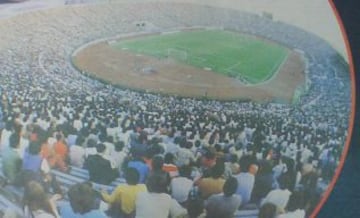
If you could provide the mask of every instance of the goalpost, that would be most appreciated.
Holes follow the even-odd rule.
[[[174,60],[183,61],[183,62],[187,61],[188,53],[186,51],[178,49],[173,48],[169,48],[167,51],[167,58],[174,59]]]

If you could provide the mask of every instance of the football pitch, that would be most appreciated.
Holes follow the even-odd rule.
[[[199,31],[185,31],[161,34],[120,40],[112,45],[117,49],[126,50],[140,54],[153,56],[161,59],[170,58],[182,63],[204,69],[207,69],[230,77],[237,78],[250,84],[256,84],[268,80],[273,74],[277,72],[283,62],[285,61],[290,50],[280,45],[266,41],[262,39],[247,35],[229,31],[217,30],[201,30]]]

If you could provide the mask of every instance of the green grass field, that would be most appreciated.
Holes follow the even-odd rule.
[[[137,53],[154,56],[160,58],[172,58],[178,61],[200,68],[211,68],[212,71],[243,80],[251,84],[259,83],[268,79],[275,73],[288,55],[288,49],[277,44],[268,42],[254,37],[234,32],[217,30],[202,30],[200,31],[191,31],[179,32],[122,40],[112,45],[118,49],[125,49]]]

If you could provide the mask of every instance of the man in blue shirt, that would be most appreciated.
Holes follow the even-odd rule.
[[[73,185],[69,190],[68,193],[70,204],[66,203],[60,206],[60,213],[61,217],[84,218],[105,218],[107,217],[104,212],[95,207],[96,195],[90,184],[83,183]]]

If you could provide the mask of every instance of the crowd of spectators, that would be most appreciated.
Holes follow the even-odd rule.
[[[2,170],[6,183],[18,187],[24,186],[24,212],[30,217],[169,217],[232,217],[238,209],[260,208],[259,217],[304,217],[312,212],[333,176],[340,159],[347,134],[351,95],[348,69],[335,50],[318,37],[289,25],[255,15],[229,10],[183,4],[156,3],[152,4],[141,3],[127,5],[119,4],[52,9],[48,12],[38,12],[0,21],[0,35],[4,36],[0,45],[0,83],[1,105],[0,115]],[[161,30],[180,28],[184,26],[216,26],[257,35],[303,51],[307,62],[308,91],[301,98],[299,103],[292,105],[284,104],[231,101],[227,102],[165,96],[116,88],[88,77],[74,69],[69,60],[73,51],[79,46],[92,40],[117,34],[139,31],[133,23],[139,20],[146,20]],[[65,194],[51,171],[56,170],[67,173],[72,166],[87,169],[90,182],[108,185],[119,177],[124,177],[126,181],[110,193],[104,190],[93,191],[91,183],[75,184]],[[63,204],[56,204],[60,198],[69,199]],[[107,207],[99,207],[99,200],[106,203]],[[55,193],[50,199],[45,193]]]

